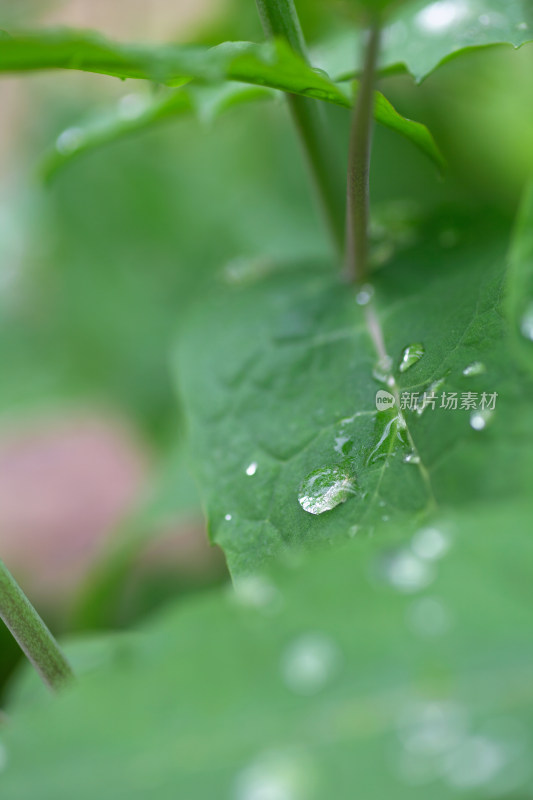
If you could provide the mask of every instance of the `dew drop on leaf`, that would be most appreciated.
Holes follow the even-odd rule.
[[[282,656],[281,665],[282,678],[288,688],[299,694],[310,695],[320,691],[331,679],[337,671],[340,663],[340,656],[337,646],[330,638],[319,632],[313,632],[301,636],[289,645]]]
[[[341,455],[347,455],[353,445],[353,440],[346,436],[341,435],[336,437],[335,436],[335,441],[334,450]]]
[[[375,365],[372,372],[374,379],[381,383],[388,383],[392,368],[392,358],[388,355],[381,357]]]
[[[83,139],[83,133],[81,129],[76,127],[72,127],[65,130],[57,137],[55,145],[58,153],[65,156],[72,154],[82,145]]]
[[[337,465],[325,466],[315,470],[308,474],[301,483],[298,496],[298,500],[303,509],[309,513],[316,515],[321,514],[334,508],[340,504],[346,502],[349,498],[357,493],[356,476],[349,461]]]
[[[486,370],[485,366],[482,362],[478,361],[474,361],[463,369],[463,375],[467,377],[471,377],[483,374]]]
[[[470,425],[474,431],[480,431],[484,430],[487,426],[492,417],[493,412],[487,409],[476,411],[471,413],[470,420]]]
[[[232,519],[232,515],[228,513],[229,514],[226,514],[224,518],[226,522],[227,521],[231,521]]]
[[[403,351],[399,367],[399,370],[402,374],[419,361],[425,355],[425,349],[423,344],[419,343],[415,343],[406,347]]]
[[[252,476],[256,474],[257,468],[258,466],[257,462],[251,462],[247,467],[245,471],[247,476]]]
[[[409,464],[413,464],[417,465],[420,464],[420,457],[417,453],[413,452],[406,454],[403,460],[404,463]]]

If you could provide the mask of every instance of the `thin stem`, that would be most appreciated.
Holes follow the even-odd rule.
[[[380,25],[376,18],[370,29],[363,70],[352,118],[350,139],[347,190],[346,223],[346,277],[351,281],[360,281],[366,278],[368,266],[369,189],[369,177],[373,122],[375,76],[380,40]]]
[[[71,668],[55,639],[37,612],[2,561],[0,561],[0,616],[29,660],[33,665],[46,685],[53,690],[58,690],[73,677]]]
[[[334,156],[334,147],[330,143],[322,110],[317,101],[297,95],[286,94],[292,118],[299,135],[306,155],[321,208],[333,242],[339,254],[343,252],[343,224],[342,196],[340,175]],[[256,0],[259,13],[267,37],[283,37],[295,52],[308,62],[305,43],[293,0]]]

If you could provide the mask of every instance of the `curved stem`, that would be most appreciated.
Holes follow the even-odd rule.
[[[286,94],[293,122],[298,132],[306,155],[321,208],[333,242],[339,254],[343,252],[343,240],[344,236],[341,181],[334,155],[334,148],[330,143],[321,109],[317,101],[291,94]],[[284,38],[296,53],[308,61],[303,35],[293,0],[255,0],[266,36]]]
[[[370,28],[363,69],[356,101],[353,112],[350,139],[347,190],[346,223],[346,276],[351,282],[364,280],[367,274],[368,264],[369,185],[369,177],[373,122],[375,78],[380,39],[380,25],[376,18]]]
[[[29,660],[33,665],[47,686],[53,690],[59,689],[73,677],[73,672],[55,639],[37,612],[2,561],[0,561],[0,616]]]

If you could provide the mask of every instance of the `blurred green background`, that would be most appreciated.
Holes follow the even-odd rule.
[[[189,308],[228,265],[252,259],[330,259],[329,244],[313,199],[305,166],[284,105],[262,102],[238,108],[210,123],[188,117],[80,157],[45,187],[38,178],[39,159],[61,131],[91,111],[105,108],[139,87],[101,76],[62,73],[4,78],[0,83],[0,360],[0,553],[56,631],[127,626],[175,594],[192,592],[227,579],[222,556],[207,544],[198,491],[188,469],[184,443],[186,430],[168,358]],[[372,168],[372,200],[375,219],[422,215],[437,207],[498,216],[511,225],[525,177],[533,166],[533,45],[516,51],[503,47],[480,50],[448,64],[418,87],[406,76],[388,76],[379,86],[402,113],[429,125],[451,166],[444,180],[411,145],[387,130],[377,129]],[[0,2],[0,29],[65,24],[98,29],[121,40],[218,42],[225,39],[261,40],[262,35],[252,0],[203,0],[194,4],[164,0],[73,0],[62,2],[4,2]],[[298,7],[309,42],[323,40],[347,24],[346,6],[321,0],[300,0]],[[349,113],[340,108],[329,108],[340,165],[345,163]],[[0,632],[0,682],[3,686],[19,655],[3,628]]]

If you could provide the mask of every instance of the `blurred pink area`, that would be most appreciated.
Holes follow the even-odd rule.
[[[99,556],[109,535],[135,506],[144,485],[148,469],[147,457],[141,446],[127,429],[115,421],[92,416],[49,422],[33,422],[20,430],[10,429],[0,434],[0,548],[2,558],[14,574],[23,581],[34,598],[55,604],[70,595]]]
[[[226,6],[226,0],[138,0],[67,0],[51,4],[40,16],[40,25],[65,25],[83,28],[91,28],[107,35],[122,39],[135,37],[155,41],[188,41],[198,30],[218,17]]]

